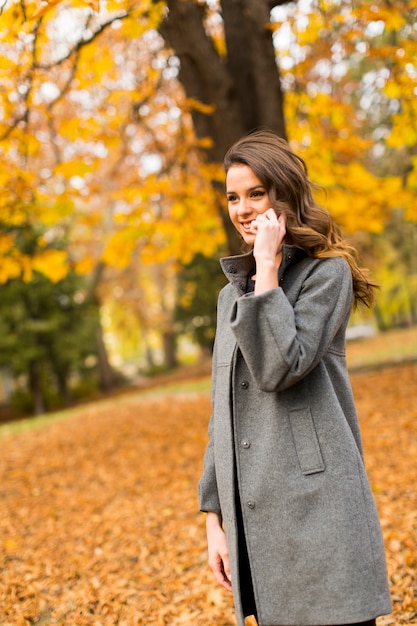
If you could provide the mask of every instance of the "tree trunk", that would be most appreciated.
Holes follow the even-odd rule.
[[[99,287],[106,267],[104,262],[100,261],[95,267],[92,273],[88,290],[86,296],[86,301],[90,301],[97,309],[97,325],[96,334],[99,384],[101,391],[108,391],[115,387],[117,383],[117,378],[115,372],[110,364],[103,334],[103,330],[100,317],[100,308]]]
[[[55,373],[58,389],[60,396],[67,407],[73,403],[73,399],[68,383],[68,372],[63,371],[62,368],[56,368]]]
[[[109,362],[107,351],[104,340],[102,325],[99,319],[96,332],[97,349],[99,384],[102,392],[109,391],[116,386],[116,378],[115,373]]]
[[[29,365],[29,386],[31,393],[34,405],[34,415],[40,415],[45,413],[45,405],[42,390],[40,368],[37,362],[32,361]]]
[[[245,132],[249,132],[255,128],[263,126],[275,131],[282,137],[286,137],[286,133],[283,109],[283,96],[272,37],[272,32],[268,27],[270,20],[270,3],[262,0],[222,0],[221,4],[224,23],[229,75],[234,78],[234,84],[242,120]]]
[[[148,369],[151,369],[155,368],[155,361],[152,350],[148,343],[145,340],[145,353],[146,365]]]
[[[206,7],[192,0],[167,0],[168,12],[160,27],[160,33],[180,60],[179,78],[187,96],[214,108],[209,115],[193,109],[192,116],[196,134],[199,138],[210,137],[213,141],[212,146],[205,151],[208,161],[215,163],[221,162],[228,148],[241,136],[259,127],[267,127],[276,131],[282,138],[286,136],[281,85],[272,39],[272,33],[268,26],[271,8],[286,1],[276,2],[265,0],[221,0],[221,5],[227,51],[227,58],[221,58],[204,27]],[[224,204],[219,202],[219,210],[227,237],[229,250],[233,254],[240,252],[241,242],[234,228],[230,227]]]
[[[164,359],[164,363],[170,370],[178,366],[177,354],[176,335],[174,331],[167,331],[162,333],[163,345]]]

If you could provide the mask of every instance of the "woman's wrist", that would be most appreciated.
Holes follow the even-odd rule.
[[[218,513],[212,512],[207,512],[206,519],[206,526],[207,528],[220,527],[221,529],[222,524],[222,520],[220,515]]]
[[[255,291],[255,295],[257,295],[264,292],[278,287],[278,272],[275,263],[271,264],[257,266],[256,271]]]

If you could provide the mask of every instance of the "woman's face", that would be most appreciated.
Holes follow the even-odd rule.
[[[262,214],[271,206],[266,189],[260,180],[249,166],[238,164],[230,167],[226,176],[226,192],[229,214],[231,221],[246,243],[253,247],[255,240],[255,233],[251,231],[251,225],[258,215]]]

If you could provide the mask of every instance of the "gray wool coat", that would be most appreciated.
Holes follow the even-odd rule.
[[[343,258],[311,259],[299,248],[284,246],[278,287],[257,296],[246,292],[246,282],[254,267],[253,253],[222,259],[221,263],[229,282],[219,295],[217,329],[213,360],[213,411],[209,426],[209,437],[199,489],[200,510],[221,513],[227,538],[231,562],[233,592],[238,626],[244,626],[239,574],[239,551],[236,514],[236,488],[240,495],[243,523],[260,626],[302,626],[355,623],[368,620],[391,611],[383,542],[376,508],[364,467],[360,431],[345,360],[345,333],[353,299],[351,271]]]

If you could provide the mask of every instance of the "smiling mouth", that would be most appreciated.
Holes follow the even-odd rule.
[[[244,231],[252,232],[251,229],[252,224],[253,220],[248,221],[242,222],[241,221],[241,225]]]

